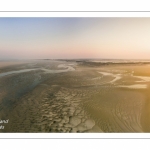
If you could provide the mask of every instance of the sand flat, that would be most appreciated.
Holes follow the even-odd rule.
[[[149,77],[147,72],[140,77],[141,65],[136,66],[134,71],[134,66],[121,66],[118,64],[107,66],[97,67],[99,66],[91,67],[88,65],[75,62],[59,61],[43,61],[45,60],[34,63],[30,63],[19,65],[20,66],[14,65],[9,68],[10,71],[29,69],[35,68],[36,70],[11,74],[0,79],[0,117],[4,119],[9,119],[9,123],[4,130],[0,130],[0,132],[32,132],[30,133],[38,132],[69,133],[67,132],[76,133],[107,132],[111,133],[138,132],[146,132],[150,131],[149,124],[150,126],[150,120],[145,116],[150,116],[149,107]],[[144,66],[145,71],[148,69],[148,65]],[[1,73],[7,72],[4,67]],[[137,84],[137,82],[142,80],[144,83]]]

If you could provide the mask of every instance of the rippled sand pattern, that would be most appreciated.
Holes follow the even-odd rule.
[[[43,86],[46,87],[43,92],[37,95],[39,96],[33,97],[35,96],[24,97],[21,101],[12,112],[10,116],[11,120],[11,124],[6,128],[9,129],[13,132],[93,132],[100,132],[102,131],[98,128],[100,127],[95,126],[95,121],[88,116],[85,111],[81,108],[80,103],[80,98],[84,95],[78,90],[70,90],[65,88],[61,88],[56,85],[54,85],[50,87],[48,85],[41,85],[41,89],[37,89],[41,91],[43,87]],[[34,95],[34,92],[40,92],[35,90],[32,94]]]
[[[93,99],[83,102],[83,105],[85,109],[91,116],[96,122],[99,126],[104,132],[142,132],[142,129],[140,121],[141,117],[142,108],[144,105],[143,101],[143,97],[141,94],[128,92],[117,91],[114,89],[110,89],[106,88],[108,89],[103,90],[98,94],[94,96],[93,95]]]
[[[144,75],[139,73],[138,66],[133,71],[133,66],[126,67],[117,65],[115,66],[100,66],[90,67],[84,64],[75,62],[47,61],[40,62],[36,62],[8,68],[0,70],[2,73],[12,71],[24,69],[28,69],[31,71],[12,74],[7,75],[0,78],[0,119],[9,119],[9,123],[6,125],[4,130],[0,130],[0,132],[41,132],[47,133],[51,132],[56,133],[56,132],[63,133],[75,133],[94,132],[98,133],[105,132],[121,133],[126,132],[142,132],[149,131],[149,111],[147,106],[149,106],[149,97],[148,93],[149,89],[149,74]],[[140,79],[145,81],[137,84]],[[32,68],[44,68],[42,69],[38,69],[32,70]],[[47,70],[55,70],[53,73]],[[61,73],[57,70],[63,71]]]

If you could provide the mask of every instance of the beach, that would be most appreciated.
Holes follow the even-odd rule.
[[[1,123],[4,127],[0,132],[9,133],[51,133],[100,133],[104,132],[109,133],[133,133],[150,132],[150,117],[149,105],[150,107],[149,99],[150,71],[149,73],[150,65],[147,63],[117,63],[118,64],[93,62],[81,60],[36,60],[28,62],[4,66],[2,62],[0,69],[0,120],[10,120],[7,124]]]

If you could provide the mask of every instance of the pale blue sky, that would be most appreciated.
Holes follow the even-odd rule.
[[[62,58],[101,58],[136,59],[150,59],[150,18],[0,18],[0,59],[23,59]]]

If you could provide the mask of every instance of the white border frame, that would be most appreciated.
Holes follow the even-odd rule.
[[[0,139],[150,139],[150,134],[148,133],[0,133]],[[0,13],[0,17],[150,17],[150,12],[142,11],[144,12],[138,12],[140,11],[135,12],[131,11],[133,12],[126,11],[128,12],[122,11],[115,12],[107,11],[96,11],[98,12],[92,11],[88,11],[84,12],[84,11],[79,12],[71,11],[70,12],[64,11],[52,11],[54,12],[46,11],[48,12],[44,11],[27,11],[29,12],[22,11],[18,11],[14,12],[10,11],[1,11]]]
[[[129,12],[131,11],[84,11],[86,12],[82,11],[51,11],[26,11],[28,12],[22,11],[0,11],[0,17],[150,17],[150,11],[148,12],[144,11],[138,12],[140,11],[133,12],[135,11]]]

